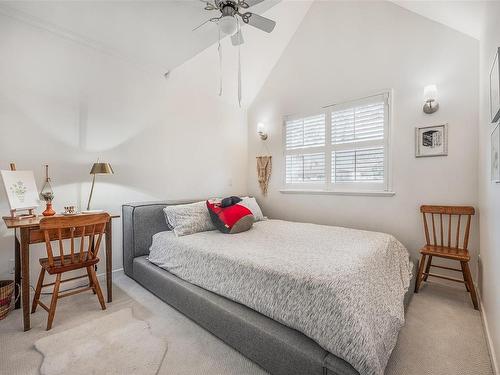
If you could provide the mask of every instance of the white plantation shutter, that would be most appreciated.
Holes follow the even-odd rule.
[[[296,150],[294,153],[285,157],[285,178],[287,184],[298,183],[318,183],[325,182],[325,154],[324,150],[325,146],[326,127],[325,122],[326,117],[324,113],[301,118],[290,119],[285,121],[285,148],[287,151]],[[323,152],[309,152],[313,150]]]
[[[287,150],[317,146],[325,146],[325,115],[323,114],[292,120],[286,122],[286,148]]]
[[[382,140],[384,137],[384,131],[385,119],[384,112],[385,102],[376,103],[334,111],[331,113],[332,135],[332,143],[336,144],[364,140]]]
[[[332,182],[352,182],[359,181],[384,182],[384,150],[382,146],[377,148],[345,151],[332,151]]]
[[[304,184],[325,190],[351,191],[364,190],[382,191],[388,189],[387,171],[389,116],[389,92],[366,98],[328,107],[324,113],[298,118],[299,117],[285,119],[284,130],[285,168],[285,184],[289,186]]]
[[[297,183],[320,182],[325,182],[325,153],[316,153],[314,154],[304,154],[286,155],[286,183]]]

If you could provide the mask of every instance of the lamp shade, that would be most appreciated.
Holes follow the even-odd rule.
[[[437,86],[434,84],[430,85],[425,86],[424,91],[424,100],[427,101],[432,101],[437,100]]]
[[[90,172],[90,174],[114,174],[114,172],[110,164],[108,163],[94,163]]]

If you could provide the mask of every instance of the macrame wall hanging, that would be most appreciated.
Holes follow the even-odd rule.
[[[272,156],[259,156],[255,159],[257,159],[257,172],[259,185],[262,192],[265,197],[267,195],[269,180],[271,175],[272,165]]]

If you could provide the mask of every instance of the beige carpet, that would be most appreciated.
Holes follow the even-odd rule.
[[[134,317],[131,308],[126,308],[119,311],[67,330],[40,339],[35,343],[35,347],[44,357],[40,372],[44,375],[82,375],[102,373],[109,375],[156,375],[164,359],[167,349],[166,339],[153,336],[147,323]]]
[[[22,324],[20,311],[16,310],[0,323],[0,374],[13,375],[38,374],[44,357],[33,347],[37,340],[81,325],[130,307],[137,319],[146,321],[150,325],[152,335],[167,340],[169,346],[158,374],[181,375],[227,375],[266,374],[262,369],[181,314],[164,303],[132,280],[122,274],[115,277],[114,300],[105,311],[101,311],[94,294],[82,294],[62,300],[58,307],[53,330],[47,333],[45,329],[47,314],[41,309],[32,315],[33,329],[25,333],[21,331]],[[399,340],[387,367],[386,375],[493,375],[479,313],[473,309],[468,294],[460,287],[444,285],[434,282],[425,285],[413,299],[408,310],[406,326],[401,331]],[[95,374],[105,374],[98,370]]]
[[[393,352],[386,370],[386,375],[405,375],[409,374],[430,375],[492,375],[493,373],[482,324],[480,312],[473,309],[471,300],[463,285],[452,283],[445,284],[440,281],[431,281],[423,283],[419,293],[415,294],[406,315],[406,326],[401,330],[396,347]]]

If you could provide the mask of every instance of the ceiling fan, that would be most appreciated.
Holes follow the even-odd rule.
[[[238,46],[238,101],[241,108],[242,94],[241,66],[240,47],[244,42],[241,30],[240,18],[244,24],[250,25],[268,33],[272,32],[276,25],[276,22],[267,18],[251,12],[245,11],[249,8],[264,1],[265,0],[211,0],[199,0],[205,4],[204,10],[209,11],[220,11],[220,17],[213,17],[204,22],[193,30],[193,32],[209,22],[213,22],[217,23],[219,30],[219,39],[218,48],[220,72],[219,77],[219,96],[222,96],[222,57],[221,34],[231,36],[231,41],[234,46]]]
[[[268,33],[272,32],[276,24],[276,22],[267,18],[251,12],[245,11],[249,8],[264,1],[265,0],[215,0],[212,2],[205,0],[199,0],[205,4],[205,10],[210,11],[220,11],[220,16],[211,18],[194,29],[193,31],[199,28],[209,22],[216,22],[222,34],[231,36],[232,44],[236,46],[244,43],[243,37],[239,25],[239,17],[246,24],[250,25]]]

